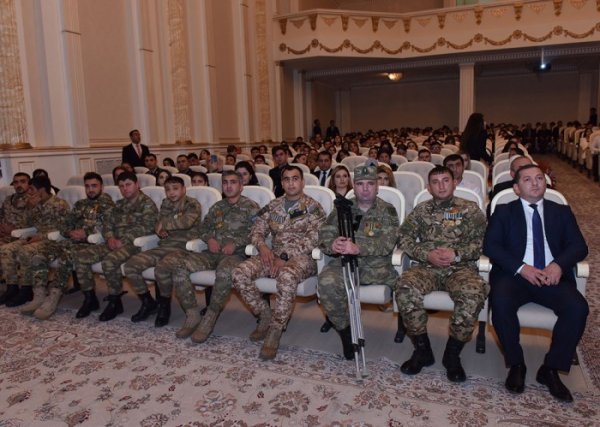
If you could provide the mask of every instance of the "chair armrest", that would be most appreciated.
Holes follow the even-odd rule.
[[[577,278],[589,278],[589,266],[588,262],[582,261],[584,262],[578,262],[575,267],[575,274]]]
[[[158,246],[159,238],[155,233],[151,235],[147,235],[136,238],[133,243],[136,247],[140,247],[142,251],[145,251],[154,248]]]
[[[197,252],[201,252],[207,250],[208,248],[207,244],[202,240],[200,239],[193,239],[195,240],[191,240],[186,243],[186,248],[188,251]]]
[[[65,237],[58,231],[51,231],[53,232],[49,232],[47,236],[48,240],[53,241],[60,241],[65,240]]]
[[[311,255],[313,260],[314,260],[318,261],[323,259],[324,257],[324,255],[319,248],[314,248]]]
[[[255,256],[259,254],[259,252],[257,248],[253,245],[251,244],[247,244],[245,250],[245,254],[248,256]]]
[[[478,271],[481,273],[482,272],[488,272],[488,274],[491,270],[492,265],[489,258],[483,255],[482,254],[477,262]]]
[[[88,242],[92,244],[101,244],[105,243],[105,241],[101,233],[95,233],[88,236]]]
[[[12,230],[11,235],[12,237],[20,239],[25,239],[36,234],[38,230],[34,227],[28,227],[30,228],[25,228]]]

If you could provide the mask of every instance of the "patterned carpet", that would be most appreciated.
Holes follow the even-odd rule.
[[[466,384],[450,385],[441,371],[425,371],[414,379],[401,374],[397,363],[384,359],[369,361],[370,376],[361,385],[354,380],[354,365],[335,355],[303,348],[283,347],[274,362],[265,363],[257,360],[258,346],[245,339],[230,337],[212,337],[207,344],[197,346],[173,338],[174,326],[156,330],[148,321],[133,326],[125,317],[103,324],[91,319],[73,322],[73,312],[62,309],[50,321],[42,322],[22,316],[15,310],[3,308],[0,312],[0,426],[188,426],[491,426],[600,426],[600,392],[574,393],[574,404],[561,404],[552,399],[543,386],[528,384],[526,393],[517,396],[506,393],[501,380],[471,376]],[[559,179],[559,189],[566,192],[591,247],[590,264],[599,265],[599,241],[593,214],[599,210],[600,188],[563,164],[551,161]],[[600,386],[599,363],[600,358],[598,313],[600,302],[597,279],[592,276],[588,284],[588,296],[592,310],[580,352],[588,377],[596,386]]]

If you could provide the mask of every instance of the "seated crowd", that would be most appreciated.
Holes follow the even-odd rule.
[[[527,157],[516,157],[511,164],[509,185],[520,199],[496,210],[488,223],[478,204],[453,196],[468,164],[455,149],[427,174],[427,188],[432,198],[416,206],[401,224],[395,207],[377,197],[380,186],[394,186],[392,155],[418,149],[414,139],[421,140],[417,160],[426,162],[459,139],[456,131],[400,130],[343,137],[334,134],[324,143],[317,134],[312,145],[299,140],[290,147],[284,144],[272,148],[270,157],[265,146],[253,147],[247,159],[238,161],[240,150],[230,145],[224,158],[204,150],[198,155],[179,155],[175,162],[165,158],[162,165],[192,177],[192,185],[209,185],[208,176],[196,167],[204,167],[208,173],[221,173],[222,200],[206,208],[187,194],[183,178],[157,165],[157,156],[149,152],[144,159],[147,173],[154,175],[166,196],[159,209],[140,187],[134,168],[126,162],[112,172],[123,198],[114,202],[103,190],[103,177],[92,171],[83,176],[86,196],[71,208],[54,193],[47,174],[33,177],[18,172],[13,179],[14,194],[6,198],[0,212],[1,274],[7,288],[0,302],[44,321],[54,314],[71,274],[82,290],[83,302],[75,318],[84,318],[101,307],[96,295],[93,266],[100,263],[108,288],[107,303],[98,319],[107,322],[121,314],[124,277],[142,304],[131,320],[138,323],[154,315],[157,328],[169,324],[172,294],[187,316],[175,336],[201,344],[209,338],[233,288],[259,320],[249,339],[263,342],[259,357],[265,361],[276,357],[281,336],[292,312],[298,284],[317,273],[323,310],[340,336],[345,359],[355,358],[342,271],[342,257],[357,257],[362,287],[379,283],[392,288],[401,318],[415,349],[401,367],[402,373],[413,376],[436,360],[429,342],[424,296],[435,290],[446,290],[454,302],[447,343],[442,359],[449,381],[462,382],[467,378],[460,359],[461,348],[469,341],[489,293],[494,325],[510,368],[505,387],[513,393],[523,393],[526,368],[519,340],[518,307],[530,301],[550,307],[559,315],[550,348],[536,378],[559,400],[572,401],[572,396],[560,379],[557,371],[569,371],[573,354],[585,327],[588,308],[584,297],[576,290],[572,267],[587,256],[587,247],[570,209],[544,199],[546,184],[544,172]],[[308,166],[319,182],[342,197],[353,191],[354,240],[340,234],[336,209],[327,215],[320,203],[304,192],[305,178],[302,165]],[[242,194],[243,186],[259,185],[253,165],[269,162],[275,199],[263,207]],[[210,301],[204,315],[200,312],[190,274],[207,270],[216,270]],[[400,276],[392,264],[392,253],[397,246],[416,264]],[[263,276],[275,279],[277,291],[271,305],[264,299],[255,281]],[[489,256],[493,264],[489,285],[478,275],[477,262],[481,254]],[[370,159],[352,170],[333,159],[360,155],[362,147]],[[155,248],[144,251],[133,243],[136,238],[154,234],[159,238]],[[320,272],[311,254],[316,247],[331,260]],[[35,231],[23,240],[10,237],[13,229],[35,226]],[[143,272],[154,266],[155,296],[151,296]],[[187,251],[186,242],[199,238],[204,244],[199,252]],[[58,230],[63,238],[50,240],[47,233]],[[246,245],[253,244],[257,254],[246,256]]]

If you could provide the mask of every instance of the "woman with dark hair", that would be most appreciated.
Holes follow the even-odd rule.
[[[175,165],[174,160],[169,157],[167,157],[163,159],[163,166],[175,167]]]
[[[256,186],[260,185],[254,169],[250,162],[246,161],[239,161],[235,167],[235,171],[241,175],[242,179],[242,183],[244,186],[251,185],[256,185]]]
[[[160,171],[156,180],[156,186],[164,186],[165,181],[172,176],[171,172],[167,170],[160,170]]]
[[[377,172],[378,182],[379,186],[386,186],[396,188],[395,179],[392,170],[388,167],[384,165],[379,165],[377,168]]]
[[[460,150],[469,153],[471,160],[483,160],[489,164],[491,164],[493,160],[491,156],[487,153],[486,144],[488,136],[485,127],[484,119],[482,113],[472,113],[468,120],[460,140]]]
[[[190,175],[192,183],[192,186],[209,186],[209,179],[207,174],[203,172],[193,171]]]
[[[352,180],[349,172],[346,166],[342,165],[337,165],[332,171],[330,177],[328,187],[330,189],[336,193],[345,196],[352,188]]]

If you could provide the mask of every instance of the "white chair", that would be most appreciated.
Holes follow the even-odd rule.
[[[418,150],[408,149],[407,148],[406,157],[409,162],[411,162],[415,161],[418,157]]]
[[[398,171],[407,171],[416,173],[420,175],[424,182],[424,183],[428,183],[428,173],[436,166],[432,163],[415,160],[415,161],[410,162],[399,166]]]
[[[257,164],[254,166],[255,172],[259,172],[267,175],[268,177],[269,173],[269,172],[272,168],[272,166],[264,164]]]
[[[404,171],[397,171],[393,173],[397,189],[403,194],[405,201],[405,206],[406,214],[410,213],[414,207],[413,204],[416,195],[426,188],[422,177],[418,174],[414,172]]]
[[[222,170],[225,171],[231,171],[235,170],[235,166],[233,165],[223,165]]]
[[[242,153],[236,156],[236,160],[237,162],[242,161],[251,161],[252,159],[251,155],[250,154],[246,154]]]
[[[71,176],[67,181],[66,185],[69,186],[84,186],[84,182],[83,175],[74,175],[76,176]]]
[[[452,149],[446,148],[442,148],[441,151],[441,155],[445,157],[449,155],[454,154],[454,151]]]
[[[431,154],[432,161],[431,162],[435,165],[443,165],[444,156],[442,154],[438,154],[432,153],[434,154]]]
[[[484,180],[482,176],[478,173],[473,171],[465,170],[463,173],[463,181],[467,182],[472,185],[480,188],[481,194],[485,202],[485,198],[487,194],[487,180]]]
[[[110,185],[115,185],[113,175],[109,173],[107,174],[102,174],[101,177],[103,181],[103,185],[105,186]]]
[[[56,196],[64,200],[69,204],[71,209],[77,201],[82,200],[87,198],[84,186],[74,185],[68,185],[60,190]]]
[[[304,177],[304,179],[305,185],[312,186],[318,186],[320,185],[319,180],[316,176],[311,173],[306,174],[305,172]]]
[[[156,186],[156,179],[153,175],[142,173],[144,174],[135,174],[137,175],[138,183],[141,189],[142,188]]]
[[[488,169],[486,165],[483,162],[475,160],[471,160],[470,162],[471,166],[469,170],[479,173],[486,182],[487,182],[488,178]]]
[[[134,167],[135,174],[146,174],[149,170],[148,168],[142,166],[138,166]]]
[[[123,198],[123,197],[118,186],[112,185],[105,185],[104,184],[103,191],[111,197],[114,202],[115,202]]]
[[[163,166],[160,168],[168,171],[172,174],[179,173],[179,171],[176,167],[168,166]]]
[[[496,163],[501,161],[509,159],[510,153],[506,152],[507,153],[501,152],[495,156],[494,160]]]
[[[260,186],[245,186],[242,191],[242,195],[256,202],[261,208],[267,205],[271,201],[275,199],[275,196],[273,192],[267,188]]]
[[[460,198],[475,202],[485,214],[485,207],[482,198],[476,193],[472,190],[465,188],[461,188],[457,187],[454,192],[454,196]],[[414,203],[414,207],[423,202],[432,199],[432,195],[430,194],[428,190],[422,190],[415,198]]]
[[[397,166],[401,166],[400,165],[408,162],[408,159],[402,155],[394,154],[391,156],[391,162],[397,165]]]
[[[510,176],[510,171],[500,172],[494,179],[493,182],[493,186],[492,188],[496,186],[497,184],[512,180],[513,179],[511,175]]]
[[[213,188],[219,190],[217,191],[222,192],[222,175],[219,173],[208,173],[207,175],[209,179],[209,186]]]
[[[505,204],[517,199],[518,197],[511,187],[502,191],[497,194],[491,202],[490,211],[492,213],[494,212],[495,208],[498,204]],[[551,189],[546,189],[546,192],[544,198],[555,202],[564,205],[568,205],[566,198],[559,192],[555,190]]]
[[[503,160],[495,164],[492,170],[492,183],[498,174],[502,172],[509,171],[510,167],[510,161],[508,158],[507,160]]]
[[[311,174],[311,172],[308,166],[304,164],[300,163],[290,163],[290,166],[294,166],[298,167],[303,171],[304,175],[309,174]]]
[[[207,168],[197,165],[193,165],[195,166],[190,166],[190,169],[195,172],[200,172],[207,173]]]
[[[178,173],[171,175],[174,176],[181,178],[184,182],[185,187],[188,188],[192,186],[192,183],[191,178],[189,175],[181,173]]]
[[[351,171],[352,171],[358,166],[360,166],[364,164],[369,158],[364,156],[351,156],[343,159],[342,159],[341,163],[345,165]]]
[[[260,186],[265,188],[271,191],[273,191],[273,182],[271,177],[267,174],[266,174],[259,172],[255,172],[257,178]]]
[[[461,149],[457,146],[452,144],[443,144],[442,149],[443,150],[447,150],[451,153],[450,154],[456,153]],[[443,151],[442,154],[444,154]]]
[[[12,186],[4,186],[0,187],[0,206],[4,201],[5,199],[15,193],[14,187]]]
[[[154,202],[158,209],[160,209],[162,203],[166,196],[164,187],[158,186],[150,186],[148,187],[144,187],[141,191],[150,198]]]

